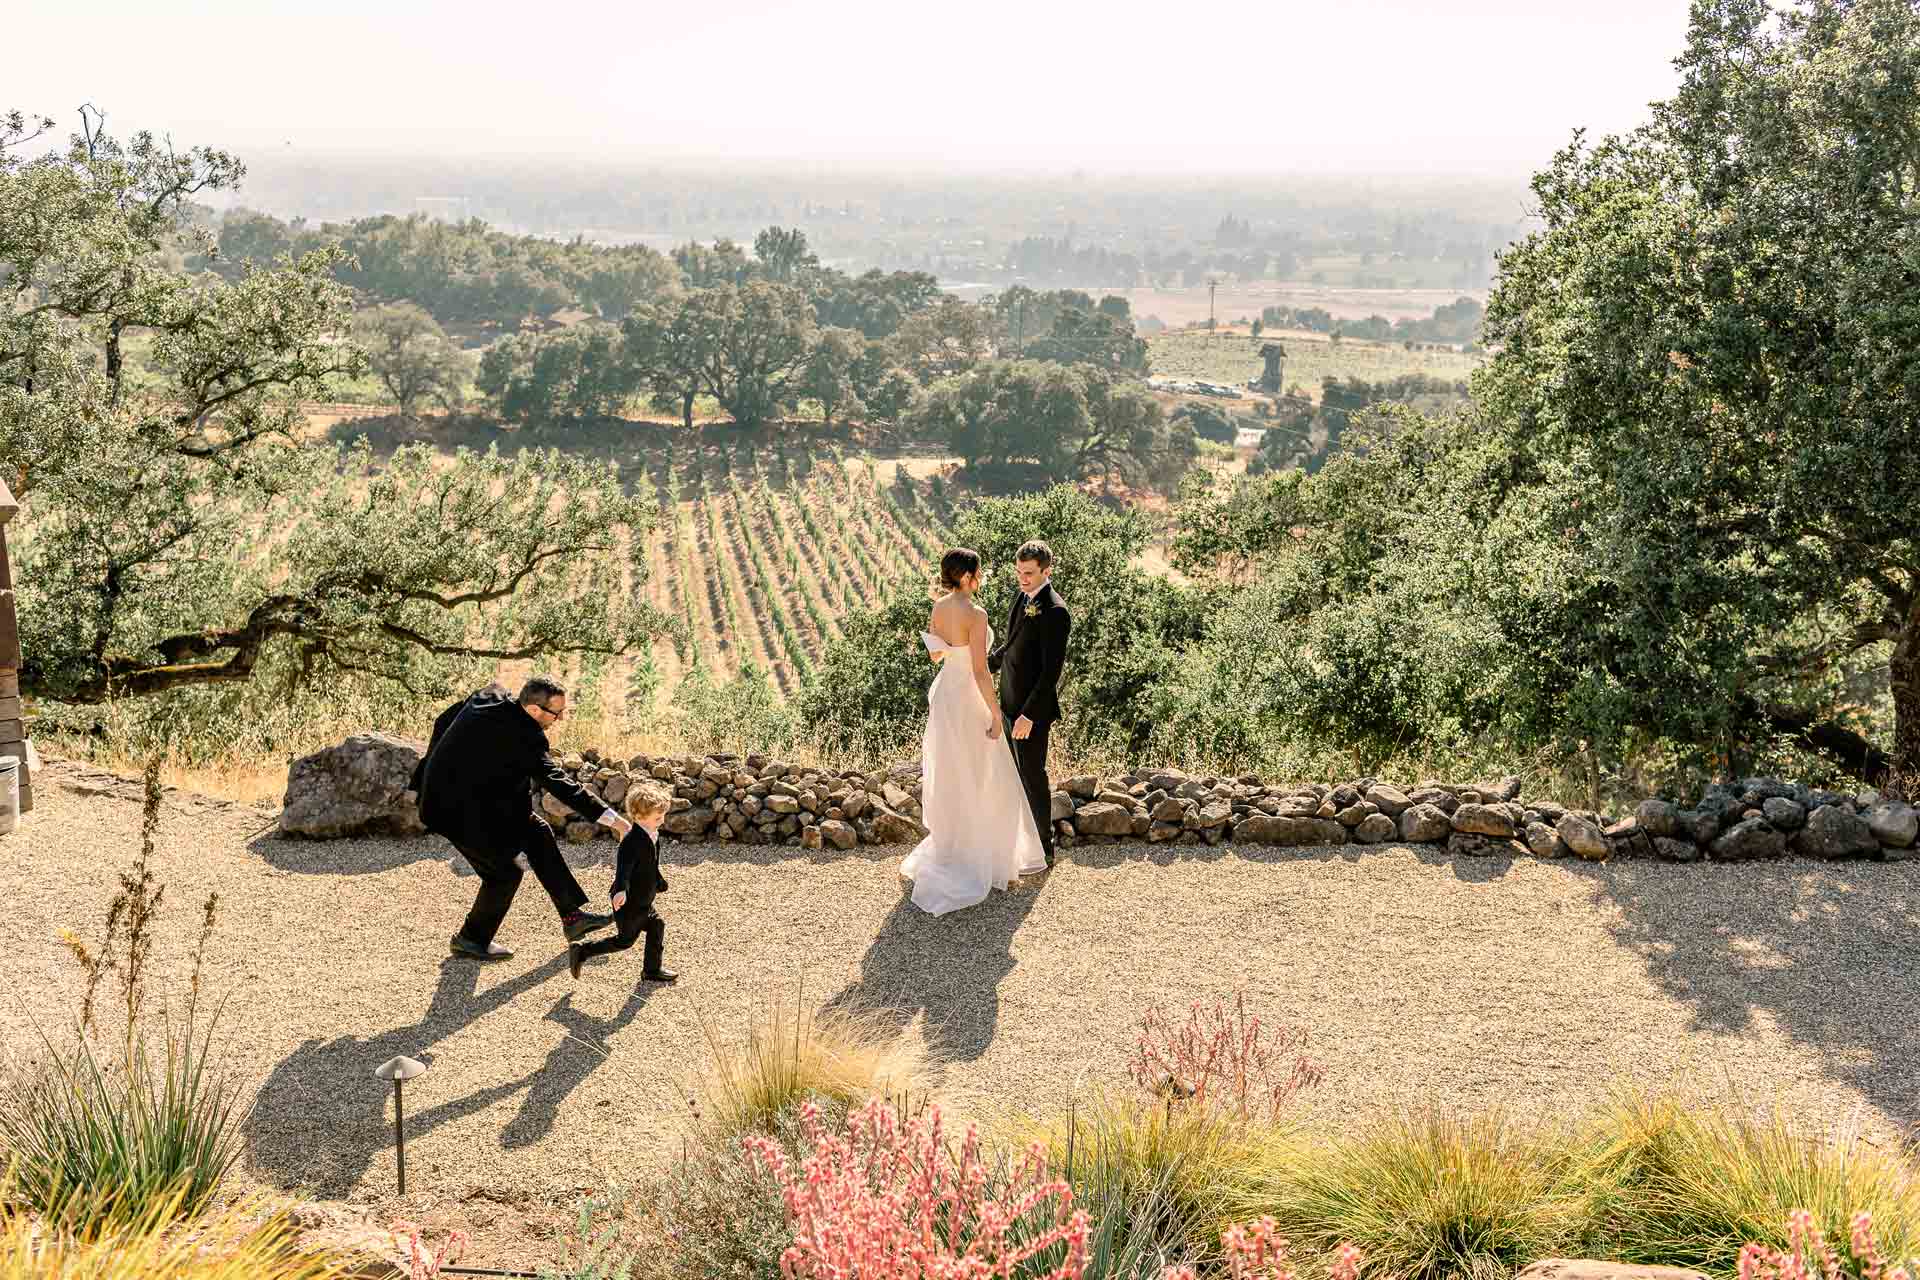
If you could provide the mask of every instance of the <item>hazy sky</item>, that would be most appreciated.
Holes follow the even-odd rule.
[[[1343,3],[1036,0],[861,0],[590,3],[585,0],[337,0],[303,5],[274,0],[96,0],[88,5],[16,0],[5,25],[15,47],[45,52],[8,58],[0,105],[54,115],[65,129],[83,100],[107,110],[111,131],[169,130],[180,143],[329,150],[801,159],[1022,170],[1523,173],[1540,166],[1577,125],[1612,132],[1641,122],[1648,102],[1669,94],[1686,27],[1686,0],[1347,0]]]

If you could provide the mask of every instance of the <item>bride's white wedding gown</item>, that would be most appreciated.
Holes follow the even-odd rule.
[[[929,834],[901,864],[901,874],[913,881],[912,903],[935,916],[977,904],[995,888],[1005,888],[1023,874],[1044,870],[1046,857],[1005,736],[989,739],[986,732],[996,714],[984,706],[974,680],[967,645],[950,645],[933,633],[922,632],[922,640],[931,653],[947,652],[928,694],[929,714],[922,750],[922,809]]]

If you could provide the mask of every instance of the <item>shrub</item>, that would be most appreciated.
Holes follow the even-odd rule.
[[[1087,1214],[1074,1208],[1072,1191],[1064,1181],[1047,1179],[1044,1152],[1035,1144],[1011,1170],[990,1171],[982,1156],[979,1134],[970,1126],[957,1155],[947,1143],[938,1106],[903,1123],[893,1109],[876,1099],[849,1116],[844,1132],[829,1132],[812,1103],[802,1108],[802,1122],[811,1151],[797,1176],[780,1144],[757,1134],[742,1140],[746,1151],[779,1183],[794,1239],[779,1258],[787,1277],[962,1277],[1023,1274],[1041,1280],[1079,1280],[1086,1265]]]
[[[1243,1121],[1257,1117],[1275,1123],[1296,1093],[1320,1081],[1320,1067],[1299,1051],[1306,1039],[1302,1028],[1266,1028],[1258,1016],[1248,1016],[1244,992],[1237,994],[1231,1013],[1225,1001],[1217,998],[1211,1009],[1193,1001],[1185,1022],[1176,1028],[1156,1005],[1145,1012],[1128,1073],[1144,1090],[1173,1102],[1187,1100],[1198,1106],[1221,1108]]]

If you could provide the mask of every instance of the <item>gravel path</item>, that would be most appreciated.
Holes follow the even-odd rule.
[[[703,1060],[697,1012],[731,1033],[757,995],[802,975],[811,996],[856,995],[896,1011],[930,1046],[958,1094],[1048,1110],[1062,1105],[1077,1080],[1116,1081],[1139,1009],[1247,988],[1257,1010],[1307,1025],[1328,1072],[1310,1105],[1328,1124],[1348,1124],[1393,1101],[1576,1111],[1617,1078],[1791,1105],[1811,1120],[1853,1121],[1882,1136],[1920,1122],[1920,864],[1592,865],[1491,859],[1453,864],[1429,849],[1291,850],[1119,846],[1074,850],[1039,883],[942,920],[920,916],[902,896],[897,849],[803,855],[800,851],[669,845],[668,962],[685,976],[675,989],[635,988],[638,952],[596,964],[574,985],[551,911],[530,877],[501,936],[520,954],[491,967],[448,958],[445,945],[477,883],[440,840],[295,842],[272,836],[272,810],[221,805],[176,793],[167,803],[154,870],[168,888],[155,970],[178,986],[206,892],[222,896],[205,982],[226,1000],[222,1038],[259,1098],[247,1121],[249,1178],[330,1198],[371,1199],[393,1185],[390,1115],[373,1067],[398,1052],[431,1059],[432,1071],[408,1089],[410,1179],[447,1189],[510,1188],[541,1196],[563,1193],[678,1149],[679,1082]],[[63,927],[96,938],[116,879],[137,848],[139,804],[77,766],[56,763],[0,868],[0,937],[15,998],[0,1002],[0,1034],[17,1056],[70,1015],[79,975],[56,939]],[[611,876],[610,845],[570,850],[588,891],[603,900]]]

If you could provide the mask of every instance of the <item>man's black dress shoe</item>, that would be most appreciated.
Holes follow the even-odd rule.
[[[497,961],[511,958],[514,952],[496,942],[490,942],[483,946],[456,934],[450,940],[450,950],[452,954],[469,957],[485,961]]]
[[[568,949],[568,967],[571,977],[577,981],[580,977],[585,957],[584,948],[576,943],[570,943]]]
[[[655,971],[643,973],[643,980],[668,984],[674,983],[678,976],[677,972],[666,968],[661,968]]]
[[[613,916],[594,913],[582,910],[572,920],[563,922],[563,928],[566,939],[571,943],[581,940],[590,934],[613,923]]]

